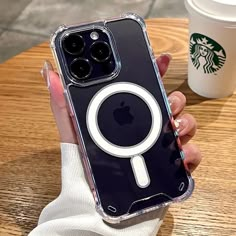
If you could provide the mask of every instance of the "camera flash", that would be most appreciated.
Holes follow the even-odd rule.
[[[92,31],[90,35],[91,39],[96,40],[99,38],[99,34],[97,32],[93,31],[93,33]]]

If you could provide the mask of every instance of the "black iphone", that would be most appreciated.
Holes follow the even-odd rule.
[[[96,209],[105,220],[111,223],[116,223],[172,203],[184,200],[190,196],[193,190],[194,183],[189,173],[185,169],[183,163],[184,156],[178,141],[178,133],[173,127],[173,120],[167,98],[161,82],[158,70],[147,35],[144,21],[141,17],[130,13],[114,19],[88,23],[82,25],[60,26],[51,39],[51,46],[64,88],[64,92],[77,134],[81,156],[92,192],[96,203]]]

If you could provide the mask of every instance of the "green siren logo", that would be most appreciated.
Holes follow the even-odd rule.
[[[224,49],[216,42],[212,39],[208,37],[201,34],[200,34],[195,33],[191,35],[190,42],[190,54],[193,64],[197,69],[202,71],[206,74],[214,73],[215,72],[222,68],[225,62],[226,58],[226,54]]]

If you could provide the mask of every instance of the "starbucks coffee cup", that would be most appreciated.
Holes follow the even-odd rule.
[[[236,87],[236,0],[185,0],[185,5],[189,13],[189,31],[190,35],[189,40],[189,51],[188,74],[188,83],[190,88],[196,93],[204,97],[211,98],[220,98],[232,95]]]

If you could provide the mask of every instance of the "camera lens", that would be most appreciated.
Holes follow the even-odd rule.
[[[105,42],[96,42],[94,43],[93,43],[90,49],[91,53],[91,57],[96,61],[99,62],[104,62],[108,60],[110,58],[111,52],[109,45]]]
[[[85,43],[82,37],[83,36],[81,36],[77,34],[70,34],[65,37],[63,43],[63,47],[67,53],[74,55],[78,55],[82,53],[84,49],[85,45]]]
[[[82,80],[87,78],[91,75],[92,69],[92,67],[88,59],[77,58],[73,60],[70,66],[70,68],[72,75],[78,79]]]

